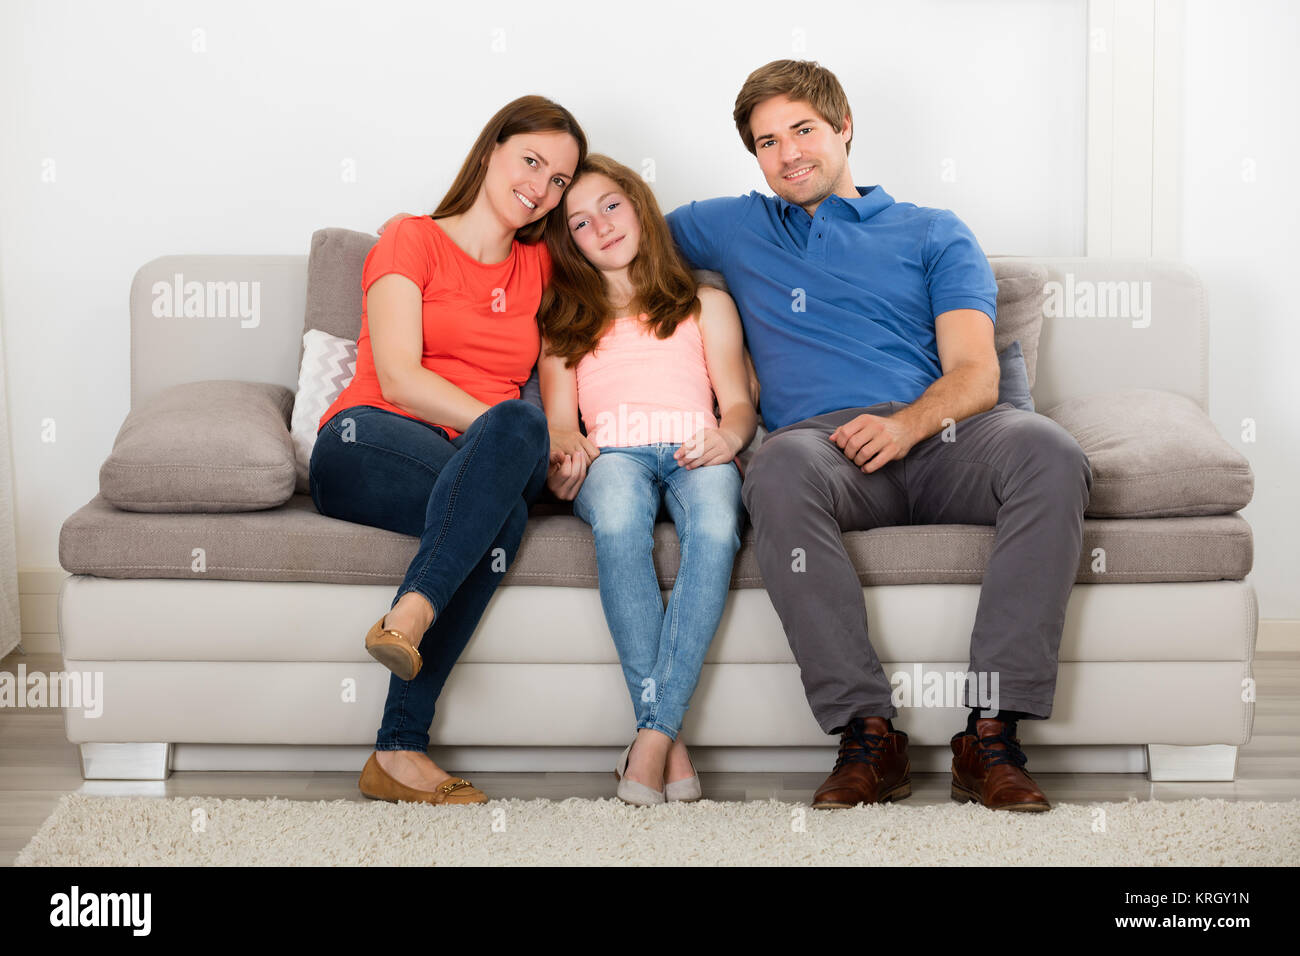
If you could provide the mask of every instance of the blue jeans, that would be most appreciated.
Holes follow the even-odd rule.
[[[725,605],[745,514],[740,497],[742,478],[734,462],[688,469],[679,465],[673,456],[679,444],[659,443],[626,447],[601,446],[574,501],[574,513],[592,526],[596,547],[601,602],[620,660],[639,728],[655,729],[676,740]],[[666,610],[653,560],[653,532],[662,497],[677,529],[682,560]]]
[[[310,485],[314,506],[323,515],[420,537],[419,548],[389,609],[409,590],[425,596],[436,615],[419,646],[423,666],[411,682],[392,675],[375,749],[426,751],[437,699],[451,669],[471,637],[491,597],[519,547],[531,505],[544,486],[548,470],[549,432],[543,411],[523,400],[508,400],[490,407],[453,441],[442,428],[372,406],[354,406],[340,411],[320,429],[310,462]]]

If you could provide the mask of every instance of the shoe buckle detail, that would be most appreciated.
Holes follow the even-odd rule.
[[[417,658],[421,658],[418,649],[410,639],[403,633],[394,629],[388,628],[384,628],[381,633],[391,634],[411,649]]]

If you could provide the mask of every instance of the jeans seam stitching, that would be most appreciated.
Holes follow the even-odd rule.
[[[440,555],[441,546],[446,537],[454,513],[460,487],[464,474],[477,451],[489,423],[485,416],[482,428],[476,433],[473,443],[467,448],[462,450],[468,452],[457,470],[448,499],[448,505],[437,537],[431,546],[429,555],[421,568],[415,576],[413,580],[423,582],[426,571],[436,557]]]

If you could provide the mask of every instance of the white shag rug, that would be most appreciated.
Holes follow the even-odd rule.
[[[279,865],[901,865],[1274,866],[1300,863],[1300,802],[1238,802],[1208,799],[1059,805],[1047,813],[994,812],[973,804],[916,806],[885,804],[828,812],[781,801],[701,802],[636,809],[613,799],[495,800],[485,804],[443,807],[409,803],[184,798],[102,797],[68,794],[16,859],[18,866],[175,865],[234,866]]]

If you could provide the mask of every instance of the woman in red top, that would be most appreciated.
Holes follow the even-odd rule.
[[[541,96],[525,96],[503,107],[481,132],[446,197],[431,216],[405,218],[386,230],[367,257],[363,274],[363,313],[354,378],[322,417],[310,464],[310,487],[315,508],[324,515],[420,537],[419,549],[387,613],[365,635],[368,652],[393,672],[376,747],[362,772],[359,789],[370,798],[437,803],[485,802],[484,793],[439,768],[426,754],[436,699],[520,543],[529,509],[546,482],[551,453],[547,420],[540,407],[518,397],[540,355],[536,313],[551,264],[541,237],[546,214],[557,205],[587,151],[584,132],[566,109]]]

